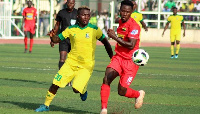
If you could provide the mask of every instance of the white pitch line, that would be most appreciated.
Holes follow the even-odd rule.
[[[178,75],[178,74],[148,74],[148,73],[136,73],[140,75],[149,75],[149,76],[162,76],[165,75],[165,76],[173,76],[173,77],[188,77],[192,75]],[[44,68],[45,69],[27,68],[27,67],[6,67],[6,66],[2,66],[3,68],[8,68],[8,69],[28,69],[28,70],[31,70],[31,69],[36,69],[36,70],[43,70],[43,71],[48,71],[48,70],[56,70],[56,69]],[[200,77],[199,75],[196,76],[195,77]],[[193,77],[194,77],[194,76]]]
[[[32,69],[41,70],[45,70],[43,71],[48,70],[57,70],[55,69],[49,69],[51,68],[47,69],[49,68],[45,69],[47,68],[43,69],[38,69],[34,68],[22,67],[10,67],[2,66],[3,68],[14,69],[26,69],[31,70]]]
[[[192,75],[186,75],[172,74],[155,74],[141,73],[136,73],[142,75],[146,75],[159,76],[164,76],[162,75],[168,76],[181,77],[188,77]],[[197,76],[194,77],[200,77],[198,74]]]

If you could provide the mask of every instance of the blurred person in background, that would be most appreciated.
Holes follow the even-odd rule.
[[[95,11],[92,11],[91,14],[90,23],[94,25],[97,25],[97,17]]]
[[[168,0],[168,2],[166,2],[165,6],[167,6],[170,10],[174,7],[176,7],[176,5],[174,1],[172,0]]]
[[[29,6],[24,9],[22,14],[23,16],[24,31],[25,37],[24,39],[25,49],[24,53],[27,53],[28,48],[27,45],[27,38],[28,40],[27,35],[29,31],[30,34],[30,44],[29,53],[33,52],[32,51],[33,43],[33,37],[35,33],[35,30],[37,26],[36,24],[37,22],[37,11],[33,6],[32,8],[32,3],[31,1],[27,1],[27,5]]]
[[[169,25],[169,23],[171,23],[170,34],[171,50],[171,58],[178,58],[178,56],[180,48],[181,32],[181,23],[182,25],[184,30],[183,35],[184,38],[185,36],[185,25],[183,16],[179,15],[177,15],[177,8],[175,7],[173,7],[173,15],[169,16],[167,20],[169,22],[167,22],[163,32],[162,35],[163,36],[164,36],[164,32],[165,32]],[[176,42],[176,51],[174,56],[174,46]]]
[[[77,9],[73,8],[75,7],[75,0],[67,0],[66,4],[67,6],[67,8],[65,8],[59,11],[56,17],[56,23],[53,30],[55,31],[55,34],[59,33],[57,32],[61,33],[69,26],[74,25],[76,23],[77,15]],[[58,64],[59,70],[62,67],[65,62],[67,54],[68,53],[70,52],[71,48],[71,46],[69,38],[68,38],[64,40],[60,42],[59,41],[59,45],[60,59]],[[54,47],[54,43],[51,41],[50,43],[51,47]],[[71,86],[71,82],[67,85],[70,86]],[[61,25],[61,29],[60,32],[59,30],[59,29]]]

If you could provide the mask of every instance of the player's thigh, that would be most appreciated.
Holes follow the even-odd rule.
[[[33,26],[30,26],[30,32],[33,36],[35,33],[35,25],[31,25]]]
[[[25,24],[24,27],[24,32],[27,32],[31,30],[29,25],[27,24]]]
[[[173,33],[171,33],[170,36],[170,42],[175,42],[176,38],[176,35]]]
[[[85,93],[86,89],[87,89],[87,85],[92,73],[92,70],[84,69],[86,68],[82,68],[80,69],[76,72],[76,76],[74,78],[73,82],[72,87],[79,91],[81,94]]]
[[[75,71],[74,73],[73,66],[70,65],[69,62],[65,62],[61,68],[55,76],[53,81],[53,85],[54,84],[60,87],[65,87],[74,77]]]
[[[136,75],[139,68],[139,66],[133,63],[132,60],[127,60],[125,61],[124,62],[122,68],[123,68],[123,72],[121,76],[120,77],[120,82],[121,86],[126,87],[126,88],[130,86],[130,85],[134,79]]]
[[[181,40],[181,33],[177,33],[176,35],[176,39],[174,40],[179,41]]]

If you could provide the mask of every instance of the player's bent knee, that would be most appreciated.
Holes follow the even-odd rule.
[[[125,96],[127,89],[121,86],[119,86],[118,89],[118,94],[121,96]]]
[[[54,84],[53,83],[49,89],[50,92],[54,94],[56,94],[56,93],[58,89],[60,87]]]
[[[79,93],[79,91],[74,88],[73,89],[74,93]]]

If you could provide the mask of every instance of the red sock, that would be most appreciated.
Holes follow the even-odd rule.
[[[102,84],[101,89],[101,93],[100,91],[101,97],[101,103],[102,107],[100,108],[104,109],[102,108],[107,108],[108,100],[110,93],[110,86],[105,84]]]
[[[125,97],[132,98],[138,98],[140,94],[139,91],[134,90],[130,88],[127,88],[127,93],[126,91]]]
[[[27,37],[24,38],[25,49],[27,49]]]
[[[31,38],[30,41],[30,47],[29,51],[32,51],[33,43],[33,38]]]

